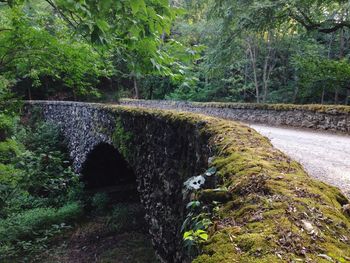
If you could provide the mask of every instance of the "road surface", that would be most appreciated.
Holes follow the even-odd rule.
[[[300,130],[289,128],[272,127],[256,124],[250,124],[250,126],[263,135],[269,138],[274,146],[291,157],[292,158],[302,164],[308,173],[313,177],[327,183],[338,187],[350,198],[350,136],[346,135],[341,135],[305,130]]]

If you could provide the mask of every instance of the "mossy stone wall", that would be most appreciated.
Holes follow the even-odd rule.
[[[151,237],[157,253],[162,262],[185,262],[182,246],[182,234],[180,230],[183,220],[186,202],[182,196],[183,184],[188,178],[199,174],[205,170],[209,156],[208,137],[205,133],[200,132],[203,124],[199,122],[191,122],[183,116],[142,110],[137,110],[125,107],[73,102],[32,102],[27,104],[27,111],[32,107],[39,107],[45,120],[55,122],[61,129],[67,142],[75,170],[80,172],[89,152],[100,143],[107,143],[115,146],[128,162],[133,169],[137,177],[138,190],[141,200],[146,212],[146,219]]]
[[[264,104],[232,103],[218,103],[214,102],[210,103],[186,102],[182,101],[164,101],[138,100],[122,99],[119,104],[126,105],[144,107],[148,108],[171,109],[182,111],[186,111],[205,114],[211,116],[253,123],[261,123],[276,126],[285,126],[323,130],[327,130],[350,134],[350,106],[322,105],[303,105],[281,104]]]
[[[70,143],[72,155],[79,169],[79,162],[84,160],[84,152],[88,151],[96,142],[104,140],[120,148],[134,169],[138,178],[138,189],[147,214],[147,219],[154,244],[159,255],[163,262],[186,262],[182,252],[180,226],[183,219],[185,203],[181,190],[186,179],[205,171],[208,165],[216,168],[216,180],[222,192],[213,196],[209,188],[198,194],[202,203],[216,201],[220,202],[218,211],[209,230],[209,240],[202,245],[200,254],[192,261],[196,263],[257,262],[350,262],[350,210],[349,200],[336,188],[310,178],[300,165],[273,147],[267,139],[248,127],[235,122],[196,114],[107,105],[61,102],[39,102],[30,104],[41,107],[47,120],[56,121],[61,127]]]

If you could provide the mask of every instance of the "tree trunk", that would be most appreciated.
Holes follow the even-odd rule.
[[[267,100],[269,84],[270,78],[273,71],[275,67],[276,62],[275,59],[275,52],[272,47],[271,45],[272,39],[272,35],[271,31],[268,32],[267,41],[267,53],[265,59],[263,71],[263,100],[261,100],[265,103]]]
[[[296,103],[297,98],[299,90],[298,80],[299,80],[297,75],[295,72],[294,79],[295,82],[294,91],[292,103]]]
[[[49,88],[48,78],[46,77],[44,77],[44,80],[46,92],[48,92]],[[49,100],[49,96],[45,96],[47,100],[48,98]],[[60,99],[58,98],[56,97],[56,99]]]
[[[244,95],[243,93],[244,101],[248,100],[247,99],[247,91],[246,86],[247,88],[248,70],[248,65],[246,62],[244,72]],[[246,55],[247,57],[247,54]]]
[[[268,91],[268,87],[266,75],[267,67],[267,62],[266,62],[264,67],[263,78],[263,93],[262,102],[265,103],[267,98]]]
[[[323,86],[322,90],[321,99],[321,104],[324,104],[325,88]]]
[[[339,42],[339,58],[341,61],[344,57],[344,28],[340,29]],[[338,104],[339,100],[339,87],[337,86],[335,87],[334,102],[336,104]]]
[[[271,50],[270,43],[270,32],[268,32],[267,43],[267,53],[265,59],[263,70],[263,95],[262,102],[265,103],[267,98],[268,90],[268,68],[270,57]]]
[[[344,29],[341,29],[340,32],[340,38],[339,43],[340,41],[339,54],[339,59],[343,59],[344,57]]]
[[[28,87],[28,99],[31,100],[32,100],[31,89],[29,85]]]
[[[350,88],[348,88],[346,92],[345,105],[349,105],[350,99]]]
[[[256,59],[256,50],[253,50],[253,47],[249,41],[250,41],[248,38],[247,43],[248,45],[248,49],[250,56],[253,72],[254,82],[255,86],[256,98],[256,102],[259,103],[260,103],[259,85],[257,76]]]
[[[136,77],[135,75],[133,79],[134,91],[135,95],[134,97],[135,99],[139,99],[139,90]]]
[[[336,87],[334,97],[334,103],[337,104],[338,104],[339,100],[339,92],[338,87]]]
[[[153,97],[153,87],[151,84],[149,92],[149,99],[151,99],[152,101]]]

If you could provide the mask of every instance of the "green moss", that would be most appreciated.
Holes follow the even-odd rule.
[[[202,191],[201,191],[198,198],[200,202],[201,201],[207,203],[212,203],[213,201],[222,202],[226,202],[232,199],[232,194],[227,191],[223,190],[219,190],[207,189]]]
[[[116,117],[115,129],[112,136],[112,140],[114,145],[119,151],[123,156],[125,158],[130,161],[132,158],[131,146],[133,134],[130,132],[125,131],[122,121],[120,117],[118,117],[117,119]]]
[[[341,206],[349,202],[338,189],[317,181],[312,180],[302,169],[300,165],[272,147],[270,143],[254,132],[249,132],[234,122],[229,126],[223,121],[214,121],[215,125],[209,125],[209,130],[213,135],[212,143],[218,153],[213,164],[218,168],[218,174],[226,179],[226,185],[232,193],[232,200],[222,207],[222,219],[216,223],[225,227],[224,222],[231,218],[241,227],[241,232],[236,234],[234,242],[240,249],[239,251],[231,250],[235,256],[224,258],[221,262],[265,262],[276,262],[287,261],[297,258],[309,258],[319,262],[323,260],[317,254],[325,254],[341,262],[346,262],[350,254],[350,245],[333,238],[334,234],[350,238],[349,228],[350,222],[341,212]],[[212,233],[213,237],[206,246],[212,250],[204,249],[204,255],[199,256],[195,262],[218,262],[217,254],[224,254],[222,245],[218,238],[224,238],[221,231]],[[304,231],[301,222],[306,219],[320,230],[322,238],[316,237],[314,241],[309,234]],[[297,244],[281,244],[281,239],[289,235]],[[299,243],[306,248],[305,256],[303,255]],[[277,257],[275,251],[281,251]],[[218,248],[213,252],[214,247]]]
[[[350,114],[350,106],[336,105],[325,105],[311,104],[307,105],[287,104],[267,104],[245,103],[221,103],[213,102],[211,103],[192,103],[196,106],[201,107],[214,107],[223,108],[246,109],[270,110],[283,111],[291,111],[298,110],[315,112],[333,114],[343,113],[344,114]]]
[[[208,142],[215,155],[213,164],[217,169],[217,174],[229,192],[230,196],[225,196],[219,212],[220,218],[213,219],[214,223],[209,231],[210,238],[203,248],[202,252],[193,262],[198,263],[225,262],[289,262],[299,260],[313,262],[330,262],[318,255],[324,254],[339,262],[350,262],[350,219],[343,214],[341,206],[349,202],[338,189],[310,178],[300,165],[273,147],[268,140],[253,130],[236,122],[223,120],[201,115],[171,111],[148,110],[129,107],[113,106],[116,112],[127,112],[131,117],[147,116],[151,118],[160,118],[176,125],[183,123],[191,124],[198,130],[198,134],[208,134]],[[332,111],[333,106],[316,106],[261,105],[261,107],[280,109],[308,109],[320,112],[327,111]],[[211,191],[203,191],[203,198],[213,199],[222,198],[221,192],[218,196]],[[314,228],[316,234],[310,234],[303,228],[303,220],[309,222]],[[120,138],[126,135],[122,128],[117,126],[116,134],[118,145],[123,143]],[[334,107],[338,111],[349,112],[348,107]]]
[[[241,235],[235,239],[235,241],[240,249],[241,251],[245,252],[249,251],[251,254],[255,254],[257,257],[260,253],[261,254],[269,253],[271,249],[270,245],[267,241],[265,237],[259,233],[248,233]]]
[[[227,102],[229,103],[221,102],[191,102],[189,103],[197,107],[210,108],[210,107],[215,108],[222,108],[245,109],[254,109],[267,110],[288,111],[292,111],[297,110],[317,112],[321,113],[336,114],[340,113],[345,114],[350,114],[350,106],[340,105],[332,105],[310,104],[301,105],[295,104],[269,104],[247,103],[233,103]],[[121,100],[126,102],[135,100],[123,99]]]

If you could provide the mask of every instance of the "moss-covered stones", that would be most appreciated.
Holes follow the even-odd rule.
[[[208,124],[206,128],[212,135],[210,142],[215,149],[216,156],[212,164],[219,169],[217,173],[223,180],[223,186],[227,188],[232,195],[231,200],[223,204],[221,210],[221,218],[215,224],[210,241],[203,248],[203,253],[194,262],[200,263],[215,262],[326,262],[330,259],[334,262],[350,262],[350,221],[343,209],[344,204],[349,201],[335,188],[311,179],[304,171],[300,165],[272,147],[268,141],[254,131],[237,123],[214,119],[208,119]],[[311,229],[305,229],[305,221]]]
[[[330,105],[315,105],[271,104],[237,103],[223,103],[215,102],[205,103],[177,101],[159,101],[123,99],[119,102],[124,105],[139,106],[150,108],[169,109],[175,109],[180,111],[184,111],[207,114],[211,116],[247,122],[261,123],[278,126],[282,125],[294,127],[298,127],[323,130],[328,130],[350,134],[350,106]]]
[[[140,192],[145,206],[153,241],[163,262],[187,262],[182,254],[180,229],[185,207],[181,190],[185,181],[206,171],[210,156],[210,165],[216,168],[217,183],[216,188],[226,190],[218,191],[208,189],[199,194],[203,202],[221,201],[218,214],[209,230],[210,238],[203,246],[200,254],[194,261],[195,263],[260,262],[350,262],[350,218],[346,209],[349,202],[338,189],[312,179],[307,175],[300,165],[272,147],[269,141],[250,128],[234,122],[201,115],[171,111],[150,110],[108,105],[56,103],[44,103],[46,117],[69,122],[67,129],[76,126],[76,130],[88,130],[95,122],[88,120],[88,127],[82,123],[89,116],[86,112],[96,111],[100,113],[98,123],[110,129],[107,134],[93,133],[86,132],[89,140],[99,140],[104,139],[112,141],[112,134],[118,134],[118,125],[115,120],[120,119],[119,131],[123,134],[130,134],[128,146],[134,160],[133,167],[137,172]],[[77,146],[80,140],[87,139],[77,135],[72,135],[72,139],[79,141],[71,145]],[[64,119],[66,109],[73,114]]]

